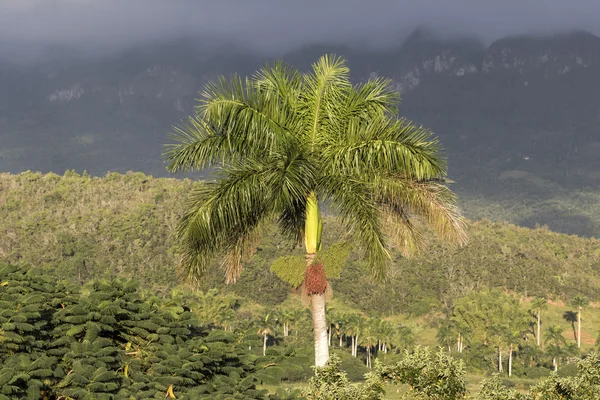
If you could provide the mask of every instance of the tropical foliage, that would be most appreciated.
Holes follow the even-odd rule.
[[[152,296],[142,296],[134,282],[119,280],[93,283],[82,292],[68,285],[58,284],[31,271],[7,265],[0,265],[0,306],[0,399],[100,398],[115,399],[182,398],[197,399],[256,399],[267,398],[267,394],[256,389],[256,384],[268,379],[257,372],[257,358],[247,354],[245,345],[232,333],[201,328],[197,316],[184,305],[174,300],[165,300]]]
[[[339,370],[339,362],[335,359],[324,368],[317,369],[315,377],[310,381],[310,388],[304,393],[309,395],[308,399],[346,399],[351,398],[375,400],[384,398],[383,384],[388,383],[408,386],[409,390],[406,399],[451,400],[465,399],[486,400],[593,400],[600,399],[600,356],[595,352],[579,362],[575,376],[562,378],[554,374],[540,382],[527,393],[520,393],[506,386],[496,373],[483,381],[478,394],[472,397],[466,387],[466,375],[464,363],[460,360],[455,360],[443,351],[435,353],[426,348],[417,347],[412,351],[407,351],[403,359],[395,365],[385,366],[378,363],[374,372],[367,375],[365,385],[350,385],[344,375]]]
[[[247,343],[243,350],[259,358],[258,369],[274,361],[279,364],[262,370],[275,382],[303,381],[311,377],[310,314],[299,302],[288,302],[290,288],[269,270],[274,261],[284,254],[302,255],[270,228],[239,283],[223,287],[221,274],[216,268],[207,275],[206,287],[215,286],[219,289],[194,292],[186,287],[174,287],[177,246],[168,231],[175,226],[185,193],[196,185],[189,181],[157,179],[140,174],[110,174],[103,178],[94,178],[69,172],[65,175],[26,173],[18,175],[0,175],[0,253],[13,263],[30,264],[32,272],[43,273],[54,283],[66,280],[83,285],[98,278],[135,277],[140,280],[140,294],[151,293],[174,303],[185,304],[198,318],[201,330],[223,329]],[[513,346],[512,375],[520,379],[541,379],[556,367],[561,376],[573,375],[574,361],[593,346],[597,310],[590,306],[583,309],[582,352],[578,352],[567,322],[560,317],[564,311],[572,311],[576,323],[576,308],[556,305],[561,299],[571,299],[580,294],[597,302],[597,240],[557,234],[542,228],[532,230],[480,220],[469,225],[470,245],[458,250],[428,237],[424,239],[429,250],[428,257],[416,256],[408,261],[392,251],[395,267],[387,282],[375,283],[368,279],[366,265],[351,251],[344,270],[330,280],[335,287],[334,308],[328,311],[327,325],[331,352],[339,356],[350,380],[362,379],[368,360],[368,341],[363,340],[368,324],[378,339],[370,349],[373,368],[378,360],[393,364],[415,344],[435,345],[435,334],[439,333],[439,343],[464,363],[471,373],[498,371],[498,349],[493,340],[487,346],[469,336],[462,336],[462,351],[458,350],[458,335],[451,321],[457,304],[465,304],[464,298],[486,300],[475,293],[496,287],[507,293],[546,297],[548,309],[541,312],[541,344],[537,347],[535,307],[521,296],[519,312],[532,310],[527,333]],[[344,230],[336,221],[324,216],[323,246],[343,255],[347,249],[336,245]],[[272,311],[273,335],[268,335],[266,357],[262,358],[263,337],[257,334],[260,319],[266,315],[265,309],[254,303],[260,303]],[[503,380],[508,372],[509,346],[502,346]],[[406,309],[412,313],[401,318],[388,316]],[[548,328],[558,325],[559,334],[548,335]]]

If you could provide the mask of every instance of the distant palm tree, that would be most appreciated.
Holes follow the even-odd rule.
[[[350,336],[351,340],[351,352],[352,356],[357,357],[358,343],[359,345],[358,338],[359,340],[361,330],[364,325],[363,317],[358,314],[351,314],[346,317],[345,332],[345,336]]]
[[[284,337],[288,337],[290,334],[292,328],[295,327],[295,323],[301,320],[306,314],[304,310],[299,308],[290,308],[288,309],[284,309],[279,312],[279,318],[282,324]]]
[[[367,358],[366,362],[367,368],[372,369],[372,351],[373,347],[377,345],[378,339],[377,333],[379,320],[374,319],[364,320],[364,325],[362,329],[362,333],[361,340],[360,344],[367,350]]]
[[[541,341],[541,312],[549,307],[547,305],[547,300],[544,298],[534,298],[531,303],[531,310],[535,313],[537,321],[537,333],[536,335],[537,345],[539,348]]]
[[[383,351],[383,353],[388,353],[389,349],[393,344],[395,334],[396,335],[397,331],[391,323],[385,320],[381,320],[378,325],[377,331],[378,337],[379,342],[380,340],[380,346],[379,351]]]
[[[566,341],[563,335],[564,330],[559,326],[555,325],[547,328],[544,335],[544,344],[549,346],[545,351],[553,357],[552,363],[555,371],[557,371],[558,367],[558,358],[562,356],[564,353],[563,347],[566,346]]]
[[[269,336],[273,335],[275,327],[275,321],[276,320],[272,319],[273,314],[269,313],[259,321],[259,325],[257,330],[257,334],[263,337],[263,356],[267,355],[266,354],[267,344]]]
[[[219,167],[219,180],[198,187],[193,191],[178,230],[186,278],[195,281],[201,279],[215,256],[223,253],[227,282],[235,282],[240,276],[243,260],[249,256],[265,223],[275,220],[281,231],[297,242],[304,241],[305,254],[304,287],[311,300],[316,366],[324,366],[329,354],[324,294],[328,286],[324,268],[316,255],[321,249],[322,224],[319,201],[328,200],[338,210],[343,223],[364,251],[372,276],[383,279],[390,264],[389,246],[394,244],[407,256],[419,246],[420,233],[410,217],[417,216],[430,225],[443,239],[463,245],[466,241],[464,223],[453,194],[445,185],[447,166],[440,154],[441,147],[430,131],[397,116],[398,95],[388,80],[377,79],[355,86],[349,81],[349,70],[341,57],[322,56],[314,65],[311,72],[303,74],[280,63],[262,69],[245,81],[237,77],[208,84],[194,116],[182,127],[176,129],[165,157],[171,172]]]
[[[343,342],[343,327],[345,323],[345,314],[338,312],[329,313],[329,325],[330,333],[336,332],[334,333],[338,338],[339,342],[339,346],[341,349]]]
[[[590,301],[586,297],[581,295],[577,295],[571,300],[570,304],[576,308],[577,318],[577,336],[576,334],[577,342],[577,349],[581,348],[581,313],[582,309],[588,305]]]
[[[578,317],[577,312],[571,311],[565,311],[563,314],[563,319],[568,322],[570,323],[573,334],[573,338],[576,344],[577,340],[577,335],[576,324]]]

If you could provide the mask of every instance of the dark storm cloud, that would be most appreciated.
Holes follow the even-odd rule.
[[[397,43],[407,32],[418,26],[434,27],[440,32],[450,35],[473,34],[487,42],[502,36],[519,33],[542,33],[567,30],[575,28],[600,33],[600,0],[332,0],[71,0],[0,0],[0,41],[5,52],[17,49],[41,49],[51,45],[72,44],[96,51],[122,48],[137,43],[170,39],[182,36],[194,35],[213,41],[233,41],[256,50],[276,51],[312,42],[358,43],[375,46],[386,46]]]

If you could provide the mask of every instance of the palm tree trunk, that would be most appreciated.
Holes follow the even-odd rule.
[[[368,357],[367,358],[367,366],[370,370],[371,366],[371,346],[367,346],[367,353]]]
[[[508,369],[508,376],[511,377],[512,369],[512,362],[513,348],[512,343],[509,348],[509,352]]]
[[[340,334],[339,339],[339,347],[341,348],[343,345],[343,336],[344,335]]]
[[[502,353],[500,345],[499,347],[499,353],[498,366],[498,370],[500,374],[503,370],[502,361]]]
[[[357,332],[355,340],[355,347],[354,356],[357,357],[358,345],[359,336]]]
[[[537,317],[537,346],[540,347],[541,335],[541,312],[542,311],[538,310]]]
[[[267,340],[267,335],[265,334],[263,334],[263,356],[266,356]]]
[[[554,356],[553,361],[554,371],[557,372],[558,366],[557,362],[557,358],[555,357]]]
[[[324,295],[311,295],[311,302],[313,325],[315,356],[315,364],[317,367],[321,367],[325,365],[329,358],[329,353],[326,321],[325,312],[325,302]]]
[[[351,335],[351,355],[354,356],[354,341],[355,339],[353,335]]]
[[[581,310],[579,309],[577,314],[578,322],[577,342],[577,347],[580,348],[581,346]]]
[[[332,339],[332,331],[331,327],[328,331],[328,346],[331,347]]]

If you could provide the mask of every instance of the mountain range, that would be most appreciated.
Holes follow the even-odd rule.
[[[600,236],[600,103],[600,38],[582,30],[547,36],[511,36],[486,45],[475,39],[445,39],[420,28],[395,46],[385,50],[333,45],[309,45],[279,56],[304,71],[323,53],[334,53],[347,58],[354,81],[359,82],[378,76],[389,77],[402,96],[401,114],[432,129],[439,137],[446,150],[453,187],[461,196],[467,215],[472,218],[504,219],[527,226],[546,224],[555,230],[589,236]],[[102,176],[108,171],[138,170],[158,176],[166,175],[161,155],[169,130],[192,112],[198,93],[206,82],[219,76],[235,73],[247,75],[274,58],[252,53],[240,47],[213,49],[198,39],[189,38],[169,42],[149,44],[101,58],[87,58],[68,48],[55,48],[42,63],[17,65],[5,61],[0,64],[0,172],[17,172],[28,170],[63,172],[69,168]]]

